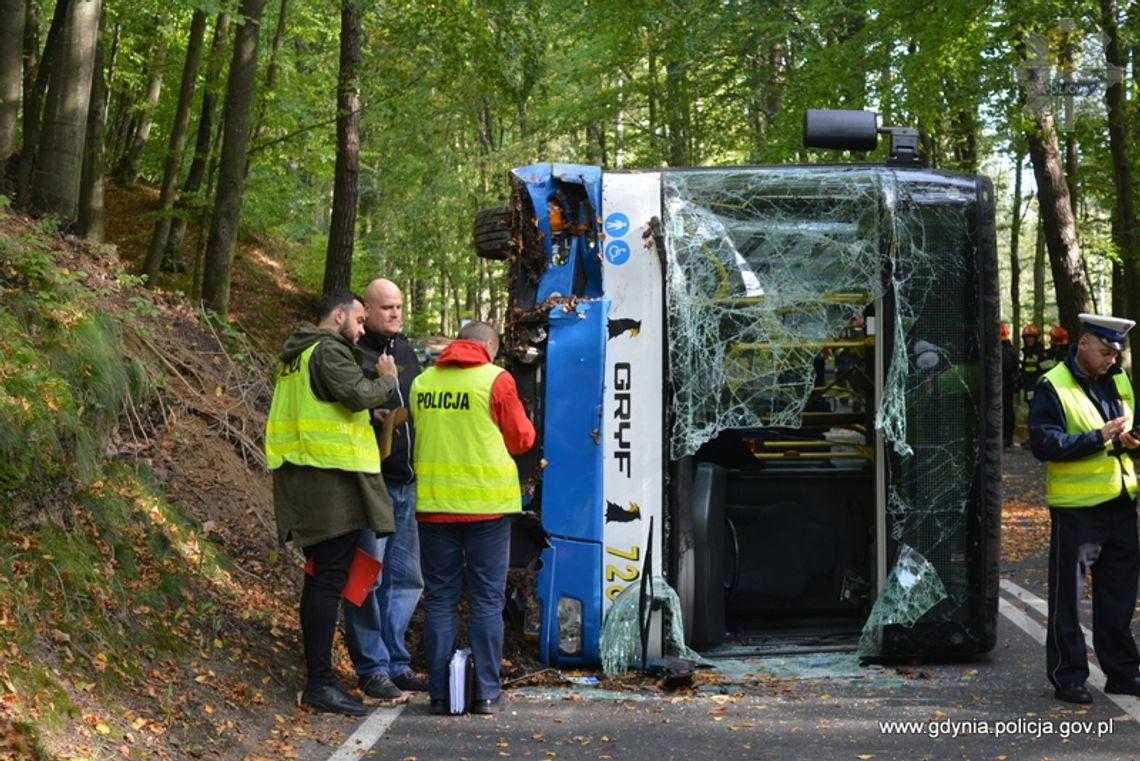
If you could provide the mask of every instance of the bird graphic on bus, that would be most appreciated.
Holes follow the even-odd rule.
[[[616,522],[625,523],[641,519],[639,504],[635,503],[630,503],[629,508],[625,509],[618,504],[607,500],[607,505],[605,523]]]
[[[629,318],[608,319],[608,337],[613,338],[618,336],[628,331],[631,337],[637,337],[640,331],[642,321]]]

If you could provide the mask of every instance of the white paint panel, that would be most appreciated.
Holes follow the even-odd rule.
[[[664,274],[661,260],[648,235],[650,218],[661,217],[661,182],[659,173],[617,173],[603,175],[603,288],[611,302],[606,357],[603,434],[604,440],[604,489],[603,614],[626,585],[641,581],[650,521],[653,517],[653,573],[660,573],[662,558],[663,463],[665,451],[663,409],[664,337]]]

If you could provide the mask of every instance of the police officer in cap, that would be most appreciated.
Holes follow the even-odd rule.
[[[1093,591],[1093,642],[1100,665],[1107,676],[1104,692],[1140,696],[1140,657],[1131,629],[1140,577],[1140,545],[1138,541],[1136,503],[1138,484],[1132,454],[1140,445],[1140,435],[1135,431],[1133,386],[1116,362],[1134,321],[1115,317],[1081,313],[1081,335],[1065,358],[1041,378],[1029,412],[1030,443],[1034,456],[1046,462],[1046,501],[1050,509],[1051,529],[1048,581],[1047,675],[1059,700],[1071,703],[1091,703],[1093,698],[1085,685],[1089,672],[1078,608],[1087,574],[1095,568]]]

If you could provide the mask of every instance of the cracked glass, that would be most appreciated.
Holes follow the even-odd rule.
[[[607,614],[602,628],[599,647],[602,666],[605,673],[611,675],[621,675],[631,668],[640,668],[642,661],[641,631],[639,624],[639,613],[641,609],[641,590],[639,584],[631,584],[619,594]],[[661,576],[655,576],[652,580],[652,605],[662,610],[661,618],[664,629],[663,656],[689,659],[702,664],[707,662],[685,644],[680,600],[677,594]]]
[[[863,628],[858,649],[860,656],[873,656],[882,650],[881,633],[884,627],[892,624],[910,628],[933,608],[947,598],[947,592],[938,572],[928,560],[910,546],[900,545],[898,558],[888,575],[875,605]]]
[[[976,486],[983,408],[980,372],[976,246],[972,236],[978,189],[970,177],[878,166],[812,167],[675,171],[663,175],[670,367],[672,459],[690,455],[726,429],[790,429],[810,432],[828,444],[821,466],[838,467],[844,457],[859,464],[874,458],[876,432],[881,432],[887,477],[886,506],[890,539],[910,549],[890,571],[891,578],[913,570],[901,563],[924,559],[923,591],[931,574],[945,593],[943,603],[905,593],[879,595],[869,622],[914,622],[916,609],[929,620],[952,621],[965,615],[967,590],[965,521],[970,490]],[[881,384],[875,385],[875,363],[881,365]]]

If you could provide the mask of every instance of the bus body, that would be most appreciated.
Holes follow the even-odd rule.
[[[679,594],[686,642],[705,655],[855,649],[864,657],[965,656],[989,651],[995,643],[1000,519],[1000,358],[993,192],[986,178],[889,163],[615,171],[580,165],[540,164],[513,170],[511,204],[503,213],[511,263],[511,313],[504,332],[504,353],[540,435],[534,451],[518,459],[527,509],[517,522],[512,565],[535,567],[536,631],[541,660],[562,665],[596,665],[607,609],[622,591],[650,574],[663,577]]]

